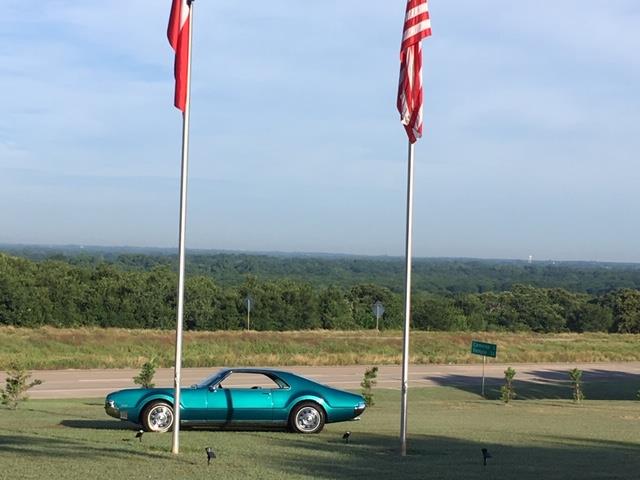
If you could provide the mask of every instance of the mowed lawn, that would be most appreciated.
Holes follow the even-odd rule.
[[[399,455],[399,391],[377,390],[375,394],[376,405],[363,415],[362,421],[328,425],[320,435],[294,435],[281,430],[252,431],[186,430],[181,433],[181,452],[179,456],[170,455],[171,434],[145,434],[141,442],[135,439],[136,427],[105,416],[101,399],[64,401],[60,400],[40,400],[23,403],[16,412],[0,408],[0,478],[117,479],[217,478],[222,479],[300,479],[304,478],[421,479],[637,479],[640,471],[640,401],[633,400],[640,385],[637,378],[627,378],[585,386],[586,395],[594,398],[576,406],[570,399],[570,390],[517,384],[521,398],[506,406],[497,399],[497,388],[490,391],[491,400],[482,399],[477,393],[449,387],[411,389],[409,400],[409,455],[403,459]],[[205,449],[209,445],[218,457],[207,467]],[[481,450],[485,446],[493,456],[483,467]],[[351,442],[345,445],[341,435],[347,430],[352,431]]]

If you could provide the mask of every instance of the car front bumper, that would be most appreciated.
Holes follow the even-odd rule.
[[[119,419],[120,417],[120,413],[119,409],[115,406],[115,404],[112,400],[108,400],[106,401],[105,402],[105,410],[108,415]]]
[[[121,420],[128,420],[128,413],[126,410],[122,410],[118,408],[113,400],[105,400],[105,411],[108,415]]]

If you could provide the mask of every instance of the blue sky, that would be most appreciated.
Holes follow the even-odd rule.
[[[640,209],[638,152],[640,145],[640,4],[635,0],[541,2],[502,0],[431,0],[433,36],[424,42],[425,134],[416,147],[415,255],[436,256],[639,261]],[[190,175],[187,248],[403,255],[407,141],[395,108],[399,46],[404,10],[402,0],[247,0],[243,2],[198,1],[195,6]],[[177,246],[181,115],[173,106],[173,54],[165,37],[170,1],[143,0],[87,2],[45,0],[29,3],[5,0],[0,25],[0,94],[4,113],[0,118],[0,243]]]

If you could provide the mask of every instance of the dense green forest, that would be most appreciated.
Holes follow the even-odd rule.
[[[640,289],[640,264],[601,263],[595,262],[557,262],[547,261],[530,263],[514,260],[443,259],[418,258],[413,261],[413,285],[416,290],[431,293],[476,293],[506,291],[519,284],[548,288],[563,288],[573,292],[601,294],[622,288]],[[313,255],[224,253],[196,250],[187,252],[187,274],[209,277],[219,286],[241,286],[249,274],[264,280],[286,279],[308,283],[315,288],[333,286],[349,288],[354,285],[371,283],[398,292],[402,292],[404,277],[404,259],[397,257],[371,257],[318,254]],[[126,271],[149,271],[160,266],[177,270],[177,257],[174,249],[140,249],[121,247],[66,247],[0,246],[0,250],[12,255],[37,261],[58,260],[79,267],[94,268],[104,263]]]
[[[640,333],[640,270],[635,265],[595,264],[527,264],[523,262],[464,260],[418,260],[416,264],[412,312],[413,327],[422,330],[528,330],[537,332],[600,331]],[[396,329],[402,326],[401,260],[346,257],[282,257],[262,255],[220,254],[192,254],[190,258],[185,297],[185,328],[194,330],[240,329],[246,326],[245,297],[252,296],[251,327],[256,330],[351,329],[372,328],[376,325],[371,304],[382,301],[386,310],[379,326],[384,329]],[[46,325],[62,327],[90,326],[136,328],[174,328],[177,278],[172,255],[116,252],[112,254],[86,253],[79,254],[35,253],[25,258],[0,253],[0,325],[31,327]]]

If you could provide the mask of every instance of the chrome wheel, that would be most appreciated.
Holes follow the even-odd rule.
[[[305,405],[296,412],[295,419],[295,425],[297,430],[303,433],[312,433],[321,428],[323,421],[322,414],[315,406]]]
[[[174,419],[173,410],[168,404],[162,403],[155,403],[147,411],[145,417],[145,425],[150,432],[166,432],[172,427]]]

